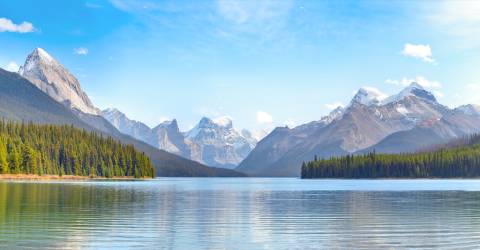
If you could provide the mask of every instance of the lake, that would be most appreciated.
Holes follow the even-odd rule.
[[[160,178],[149,181],[28,182],[0,182],[0,248],[63,249],[93,248],[178,249],[309,249],[342,248],[346,249],[425,248],[478,248],[480,244],[480,180],[316,180],[253,178]]]

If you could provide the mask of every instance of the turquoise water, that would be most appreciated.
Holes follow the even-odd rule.
[[[448,249],[472,249],[480,247],[480,180],[319,180],[240,178],[162,178],[150,181],[135,181],[43,182],[0,182],[0,248],[60,249],[97,248],[174,249],[319,249],[332,248],[355,249],[441,248]]]

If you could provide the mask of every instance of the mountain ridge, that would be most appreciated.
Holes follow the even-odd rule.
[[[257,141],[249,131],[237,131],[233,126],[233,121],[228,117],[219,117],[214,119],[202,117],[196,126],[185,132],[180,131],[177,120],[165,121],[153,128],[151,128],[140,122],[129,119],[125,114],[116,109],[107,109],[102,111],[102,116],[108,120],[118,129],[123,133],[130,135],[153,146],[171,153],[211,166],[223,168],[234,168],[246,157],[255,146]]]
[[[343,109],[336,110],[336,119],[323,118],[318,121],[312,122],[284,131],[281,138],[273,139],[268,137],[258,143],[257,147],[236,169],[255,176],[299,176],[301,162],[313,159],[315,155],[320,158],[327,158],[333,156],[338,156],[371,150],[395,152],[412,151],[424,147],[426,143],[418,143],[413,140],[419,139],[419,141],[437,143],[478,131],[476,124],[480,124],[480,114],[471,106],[467,106],[460,109],[451,109],[440,104],[434,96],[420,85],[414,82],[396,95],[388,97],[375,90],[362,88],[356,94],[349,105]],[[419,132],[424,132],[425,136],[434,136],[430,138],[418,137]]]

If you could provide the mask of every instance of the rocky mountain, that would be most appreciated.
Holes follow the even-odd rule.
[[[23,66],[19,70],[19,74],[31,81],[36,86],[55,100],[67,106],[78,110],[84,113],[98,115],[99,111],[92,103],[88,97],[83,91],[78,80],[56,60],[44,50],[40,48],[36,48],[27,58]]]
[[[7,120],[31,122],[43,124],[71,124],[78,128],[89,129],[92,128],[82,121],[73,113],[67,108],[43,92],[39,90],[36,86],[26,79],[15,73],[6,71],[0,68],[0,117]]]
[[[135,138],[148,143],[153,142],[153,137],[150,128],[146,125],[142,123],[137,121],[131,120],[124,114],[117,109],[111,108],[101,111],[101,115],[106,119],[117,129],[122,133],[129,135]]]
[[[165,121],[161,123],[152,129],[153,138],[155,146],[168,152],[176,154],[191,160],[191,150],[189,146],[185,140],[184,134],[180,130],[176,119],[175,119],[171,121]]]
[[[329,115],[320,120],[296,127],[292,129],[284,128],[277,128],[263,140],[259,142],[257,146],[239,166],[237,170],[253,175],[264,176],[298,176],[302,161],[311,160],[316,156],[322,158],[371,151],[396,153],[414,151],[433,143],[445,142],[450,139],[479,131],[480,117],[475,106],[467,106],[452,110],[438,103],[435,97],[416,83],[413,83],[398,94],[388,97],[372,89],[361,88],[346,108],[335,110]]]
[[[19,74],[13,73],[0,69],[0,117],[5,119],[19,121],[49,124],[70,124],[76,127],[100,133],[106,136],[111,136],[125,143],[134,145],[137,149],[146,153],[151,159],[157,169],[157,174],[163,176],[244,176],[240,173],[226,169],[212,168],[153,147],[132,137],[119,132],[114,126],[100,115],[100,111],[93,105],[81,88],[77,79],[72,75],[50,55],[42,49],[36,49],[28,56],[24,65],[20,70]]]
[[[249,131],[243,130],[240,132],[234,129],[232,121],[227,117],[221,117],[216,119],[212,119],[204,117],[200,121],[194,128],[184,133],[180,131],[176,120],[166,121],[152,129],[140,122],[129,119],[126,115],[115,109],[102,110],[102,115],[120,131],[133,137],[143,141],[155,147],[166,151],[210,166],[225,168],[234,168],[248,155],[255,146],[257,141]]]
[[[256,141],[248,131],[239,132],[233,128],[232,120],[227,117],[221,117],[213,120],[205,117],[204,116],[196,126],[185,134],[185,138],[188,145],[190,145],[191,155],[191,159],[201,162],[207,165],[228,168],[234,168],[249,154],[256,145]]]

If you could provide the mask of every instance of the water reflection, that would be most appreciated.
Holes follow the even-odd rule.
[[[412,191],[412,187],[424,187],[425,183],[417,180],[409,182],[408,190],[366,191],[383,184],[376,181],[362,182],[362,188],[347,190],[341,187],[356,185],[355,181],[305,182],[301,180],[269,179],[166,179],[154,181],[126,182],[43,183],[0,182],[0,248],[16,247],[37,249],[42,248],[115,248],[242,249],[275,249],[344,248],[354,249],[391,248],[474,248],[480,245],[480,191],[467,192],[455,189]],[[460,181],[456,187],[467,184]],[[435,182],[433,186],[438,186],[443,183]],[[443,186],[452,184],[446,181]]]

